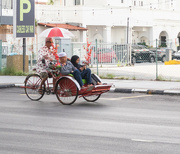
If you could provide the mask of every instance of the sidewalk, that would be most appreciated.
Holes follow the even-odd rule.
[[[137,63],[133,66],[117,67],[117,65],[102,65],[102,68],[100,64],[99,65],[98,69],[99,75],[103,76],[107,76],[107,74],[110,74],[116,77],[121,77],[130,79],[147,80],[155,80],[156,78],[156,63]],[[180,65],[164,65],[164,63],[160,62],[158,62],[157,72],[158,76],[162,79],[174,81],[180,80]],[[97,73],[97,69],[95,64],[92,69],[91,67],[92,72]]]
[[[180,82],[173,82],[159,81],[155,81],[137,80],[120,80],[106,79],[102,79],[103,83],[112,83],[115,85],[111,89],[112,92],[129,93],[133,93],[137,92],[151,94],[169,94],[180,95]],[[23,86],[24,84],[25,76],[0,76],[0,88],[15,87]]]

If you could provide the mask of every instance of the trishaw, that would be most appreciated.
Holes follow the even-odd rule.
[[[86,90],[82,91],[80,86],[78,82],[74,79],[72,75],[70,74],[66,76],[61,75],[60,71],[58,70],[51,69],[51,67],[49,67],[48,72],[50,76],[56,80],[55,89],[54,93],[59,101],[60,102],[65,105],[70,105],[74,103],[78,97],[83,97],[86,101],[91,102],[97,101],[100,98],[101,94],[102,94],[109,91],[112,85],[113,84],[105,84],[92,86],[92,88],[87,88]],[[25,86],[24,84],[25,93],[29,99],[30,99],[33,101],[37,101],[41,99],[44,95],[46,93],[47,95],[51,94],[51,86],[49,86],[53,83],[49,83],[48,78],[47,80],[43,86],[43,92],[41,93],[38,92],[39,87],[42,79],[40,77],[38,74],[34,73],[35,74],[29,74],[26,78],[24,82]],[[86,80],[84,79],[83,78],[83,82],[86,87]],[[100,79],[98,76],[97,77]]]

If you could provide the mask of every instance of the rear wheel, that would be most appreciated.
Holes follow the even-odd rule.
[[[152,55],[150,58],[150,63],[154,63],[155,61],[155,59]]]
[[[93,95],[89,96],[83,96],[84,99],[89,102],[94,102],[98,100],[100,98],[101,94],[97,95]]]
[[[166,57],[164,55],[162,58],[162,62],[165,62],[166,61]]]
[[[56,86],[55,92],[58,100],[60,100],[58,101],[65,105],[69,105],[73,104],[76,100],[78,96],[78,89],[76,85],[71,79],[64,77],[57,81]]]
[[[29,75],[26,79],[25,82],[25,86],[24,90],[25,88],[25,93],[29,99],[34,100],[32,101],[37,101],[41,99],[44,95],[45,91],[43,89],[42,93],[39,93],[38,90],[40,86],[42,80],[41,80],[40,76],[36,74],[31,74],[33,75]],[[46,85],[42,86],[45,87],[45,86]]]

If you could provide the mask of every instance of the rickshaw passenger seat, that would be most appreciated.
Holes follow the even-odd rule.
[[[87,84],[87,83],[86,79],[82,79],[83,83],[83,84]],[[69,76],[74,77],[73,74],[68,74]]]

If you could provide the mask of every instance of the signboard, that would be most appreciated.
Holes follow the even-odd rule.
[[[0,26],[1,24],[2,12],[2,0],[0,0]]]
[[[13,28],[14,37],[24,37],[22,38],[29,37],[34,37],[35,29],[35,1],[33,0],[14,0],[14,5]]]

